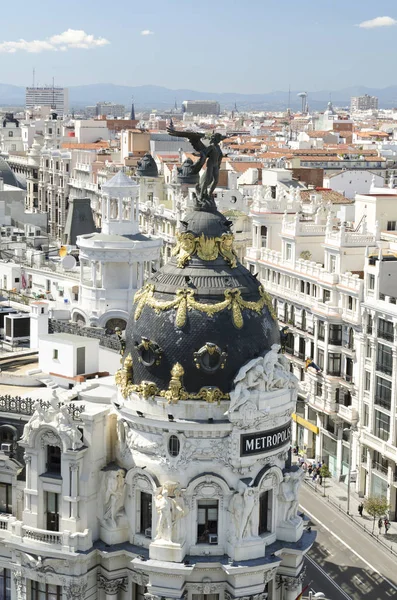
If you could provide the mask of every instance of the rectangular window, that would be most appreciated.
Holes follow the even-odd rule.
[[[318,339],[323,340],[325,339],[325,323],[322,321],[318,321]]]
[[[55,585],[41,582],[33,581],[32,579],[30,587],[31,592],[30,596],[30,600],[62,600],[62,586]]]
[[[47,461],[46,468],[47,472],[52,474],[59,475],[61,474],[61,448],[57,446],[53,446],[47,445]]]
[[[383,440],[383,441],[387,441],[389,437],[390,425],[390,417],[381,412],[375,409],[375,416],[374,435]]]
[[[258,534],[261,535],[271,531],[270,498],[270,491],[265,491],[260,495],[259,502],[259,525]]]
[[[12,484],[8,483],[0,483],[0,513],[12,514]]]
[[[388,341],[394,341],[393,327],[393,323],[380,318],[378,320],[378,337],[379,337]]]
[[[368,315],[367,322],[367,333],[368,335],[372,335],[373,327],[373,320],[371,315]]]
[[[377,370],[390,376],[392,375],[392,369],[393,359],[392,348],[383,344],[378,343],[376,366]]]
[[[329,328],[329,344],[336,345],[341,345],[342,343],[342,325],[339,325],[331,324]]]
[[[368,277],[368,289],[373,290],[374,290],[375,286],[375,276],[372,274],[371,273]]]
[[[350,296],[348,296],[347,301],[348,306],[348,310],[353,310],[353,298]]]
[[[317,354],[317,365],[322,371],[324,368],[324,352],[322,349],[318,349]]]
[[[314,285],[312,287],[312,295],[315,297],[317,297],[317,287],[318,286]]]
[[[310,295],[310,283],[308,282],[306,282],[306,294]]]
[[[140,505],[141,509],[140,516],[140,532],[148,537],[151,537],[152,519],[152,495],[141,491],[140,496]]]
[[[370,426],[369,425],[369,405],[368,405],[364,403],[363,406],[363,425],[366,427]]]
[[[59,531],[59,494],[51,492],[45,492],[46,496],[46,529],[50,531]]]
[[[328,356],[328,366],[327,370],[329,375],[336,376],[340,376],[341,368],[341,355],[339,354],[329,353]]]
[[[198,514],[197,525],[197,543],[214,544],[214,545],[218,543],[218,500],[206,499],[199,499],[197,509]]]
[[[300,289],[301,293],[305,293],[305,283],[302,279],[300,282]]]
[[[366,358],[371,358],[372,356],[372,348],[371,343],[368,339],[367,341],[366,346]]]
[[[395,231],[396,229],[396,221],[388,221],[387,224],[387,230],[390,231]]]
[[[0,568],[0,600],[11,600],[11,570],[4,568]]]
[[[286,245],[286,260],[291,260],[292,256],[292,244],[288,243]]]
[[[365,371],[365,391],[370,391],[371,389],[371,374],[369,371]]]
[[[375,401],[376,404],[390,411],[391,405],[391,401],[392,383],[387,380],[377,376],[376,378]]]
[[[330,271],[331,273],[335,273],[336,271],[336,256],[334,255],[330,255]]]
[[[53,349],[53,360],[58,360],[58,349]]]
[[[324,289],[323,292],[323,301],[326,302],[330,301],[331,297],[331,292],[328,290]]]
[[[322,397],[322,391],[323,393],[322,387],[322,383],[318,382],[317,381],[316,388],[316,396],[321,397]]]

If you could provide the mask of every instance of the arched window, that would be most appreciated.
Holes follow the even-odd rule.
[[[9,131],[9,134],[8,134],[10,138],[13,137],[13,131]]]

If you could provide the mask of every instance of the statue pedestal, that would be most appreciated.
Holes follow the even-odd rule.
[[[151,543],[149,547],[149,555],[150,559],[165,561],[170,562],[182,562],[186,554],[186,546],[185,542],[181,543],[176,543],[160,539]]]
[[[100,522],[100,537],[106,544],[110,545],[117,544],[129,541],[129,532],[128,525],[126,519],[120,519],[116,526],[114,526],[107,522],[103,521]]]
[[[259,537],[255,538],[249,538],[242,540],[236,541],[236,540],[229,542],[228,547],[227,553],[233,560],[238,561],[254,559],[264,555],[265,543],[263,539]]]
[[[288,521],[283,521],[277,526],[276,531],[277,540],[280,540],[290,542],[297,542],[301,538],[303,531],[303,521],[300,516],[295,518]]]

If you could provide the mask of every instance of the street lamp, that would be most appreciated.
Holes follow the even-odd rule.
[[[347,494],[347,514],[350,515],[350,484],[351,474],[352,452],[352,432],[357,430],[358,416],[358,412],[354,409],[352,409],[352,425],[348,428],[344,428],[343,431],[349,431],[349,454],[348,471]]]

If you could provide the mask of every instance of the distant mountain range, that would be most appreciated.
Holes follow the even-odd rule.
[[[110,84],[93,84],[88,85],[69,87],[70,107],[76,109],[102,101],[107,101],[119,103],[129,106],[133,96],[136,110],[157,108],[165,110],[173,107],[175,102],[180,106],[183,100],[199,100],[203,99],[219,101],[222,108],[232,108],[236,102],[237,108],[244,109],[284,110],[288,107],[289,92],[277,91],[259,94],[223,93],[202,92],[186,89],[180,89],[174,90],[164,87],[152,85],[136,86],[125,86]],[[331,97],[334,106],[349,106],[351,96],[368,94],[378,96],[380,108],[397,107],[397,85],[380,89],[355,86],[335,91],[327,90],[308,92],[308,100],[309,106],[315,109],[324,109]],[[25,87],[4,84],[0,84],[0,106],[23,106],[25,101]],[[290,92],[291,108],[298,109],[301,105],[301,100],[296,95],[303,90],[295,90]]]

